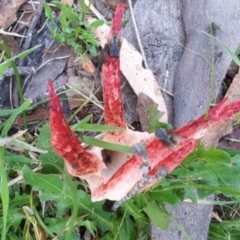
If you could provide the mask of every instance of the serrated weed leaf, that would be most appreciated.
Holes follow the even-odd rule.
[[[62,197],[63,189],[63,181],[60,174],[46,174],[36,173],[32,171],[29,167],[25,166],[24,168],[23,166],[23,176],[26,182],[32,186],[33,190],[42,192],[40,199],[43,201],[50,200],[56,200],[61,198]]]
[[[164,230],[166,230],[168,228],[169,220],[169,216],[162,210],[160,208],[157,204],[153,202],[149,202],[145,208],[144,206],[144,211],[155,225],[156,225],[160,228]]]
[[[216,149],[213,147],[210,149],[205,149],[201,147],[198,147],[184,160],[183,165],[188,167],[189,166],[190,166],[192,162],[202,160],[204,160],[207,165],[211,165],[226,164],[230,163],[231,159],[230,155],[226,152],[222,150],[218,149]]]
[[[46,171],[44,172],[50,172],[51,174],[51,167],[48,165],[51,165],[58,169],[58,170],[62,170],[64,165],[63,161],[61,157],[55,153],[51,145],[50,140],[50,128],[49,124],[44,124],[41,129],[38,137],[36,141],[35,142],[37,148],[43,149],[47,151],[47,153],[44,153],[40,154],[39,159],[40,159],[43,166],[47,168],[43,169]]]

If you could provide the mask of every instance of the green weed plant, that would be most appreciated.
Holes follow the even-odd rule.
[[[47,23],[52,34],[52,38],[61,43],[73,47],[75,53],[81,56],[88,52],[92,57],[98,55],[97,48],[99,44],[95,39],[95,35],[94,30],[105,22],[102,20],[96,20],[90,24],[86,19],[85,21],[85,16],[89,8],[84,4],[84,1],[81,1],[81,9],[73,8],[67,4],[63,4],[58,1],[54,1],[50,3],[60,11],[60,14],[58,18],[59,25],[56,20],[56,15],[53,11],[51,7],[46,3],[44,4],[45,12],[46,16],[48,20]]]

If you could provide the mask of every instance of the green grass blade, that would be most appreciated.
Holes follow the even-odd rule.
[[[7,183],[7,176],[5,166],[5,161],[4,148],[2,147],[0,147],[0,174],[1,178],[0,185],[0,194],[3,208],[2,210],[3,218],[2,227],[1,240],[5,240],[6,239],[7,231],[7,220],[9,204],[9,191]]]
[[[16,110],[17,109],[3,109],[1,110],[0,111],[0,116],[9,115],[13,114]]]
[[[3,137],[7,136],[7,134],[13,123],[19,114],[20,114],[28,108],[32,102],[31,100],[26,100],[19,108],[15,109],[15,110],[11,116],[3,123],[0,125],[0,129],[3,128],[1,135]]]
[[[84,136],[83,138],[83,142],[87,144],[95,146],[106,149],[114,151],[130,153],[132,152],[132,148],[128,146],[117,144],[115,144],[107,142],[97,139],[88,136]]]
[[[0,76],[5,72],[7,68],[9,68],[12,64],[14,60],[18,59],[22,59],[27,56],[32,52],[34,51],[42,45],[38,45],[17,55],[7,60],[0,64]],[[1,47],[3,45],[3,41],[0,36],[0,43]]]
[[[205,32],[204,32],[205,34],[219,42],[220,44],[227,52],[238,66],[240,66],[240,61],[237,55],[224,43],[213,36]]]
[[[97,124],[84,124],[78,123],[80,124],[77,124],[73,126],[72,125],[72,130],[75,131],[85,131],[96,132],[100,132],[117,131],[123,131],[124,129],[119,127],[115,127],[103,125]]]

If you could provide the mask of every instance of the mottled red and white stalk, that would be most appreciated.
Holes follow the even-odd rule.
[[[86,177],[93,174],[100,174],[101,171],[105,166],[100,158],[94,154],[85,150],[81,145],[78,139],[73,132],[64,117],[58,97],[54,90],[53,85],[51,80],[49,80],[48,83],[49,99],[50,119],[51,139],[51,143],[55,151],[62,157],[63,157],[68,171],[72,176]]]
[[[113,21],[108,38],[109,42],[109,54],[105,55],[105,60],[102,66],[102,74],[101,74],[103,94],[104,108],[104,117],[106,125],[122,127],[126,127],[125,119],[123,109],[121,95],[121,85],[120,64],[119,53],[117,48],[120,48],[122,23],[121,22],[122,18],[123,10],[127,8],[127,4],[119,4],[116,10]],[[113,54],[111,50],[111,49],[113,49]]]

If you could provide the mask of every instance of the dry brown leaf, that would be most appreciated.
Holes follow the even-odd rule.
[[[80,65],[78,66],[85,71],[89,72],[90,73],[94,73],[95,69],[95,68],[91,60],[89,55],[85,54],[83,55],[79,58],[78,57],[75,61],[76,65]]]
[[[31,112],[32,113],[27,115],[27,122],[30,124],[34,123],[38,124],[38,123],[46,121],[49,117],[49,115],[48,111],[41,106],[40,106],[36,108]],[[20,129],[23,125],[23,117],[21,116],[15,119],[14,125],[15,127]]]
[[[119,0],[106,0],[106,3],[112,7],[116,7],[119,3],[127,3],[127,1]]]
[[[120,53],[120,61],[121,65],[120,67],[121,71],[124,75],[133,89],[136,94],[144,93],[154,101],[158,106],[158,110],[165,113],[163,116],[160,121],[167,122],[168,117],[167,114],[167,109],[161,93],[160,89],[154,76],[151,70],[143,68],[142,64],[143,58],[139,52],[125,39],[123,39],[121,48]],[[97,39],[103,48],[107,42],[107,35],[110,29],[106,24],[104,24],[96,29],[96,35]],[[95,19],[92,18],[88,20],[92,23]]]
[[[4,30],[8,28],[10,25],[16,21],[16,13],[19,8],[26,0],[3,0],[1,1],[0,2],[0,28],[4,29]]]
[[[71,6],[73,5],[73,0],[61,0],[60,2],[63,4],[67,4]]]
[[[13,36],[2,36],[2,38],[5,43],[10,51],[11,55],[14,56],[15,56],[21,53],[22,51],[22,50],[19,46],[19,45],[16,41]]]

